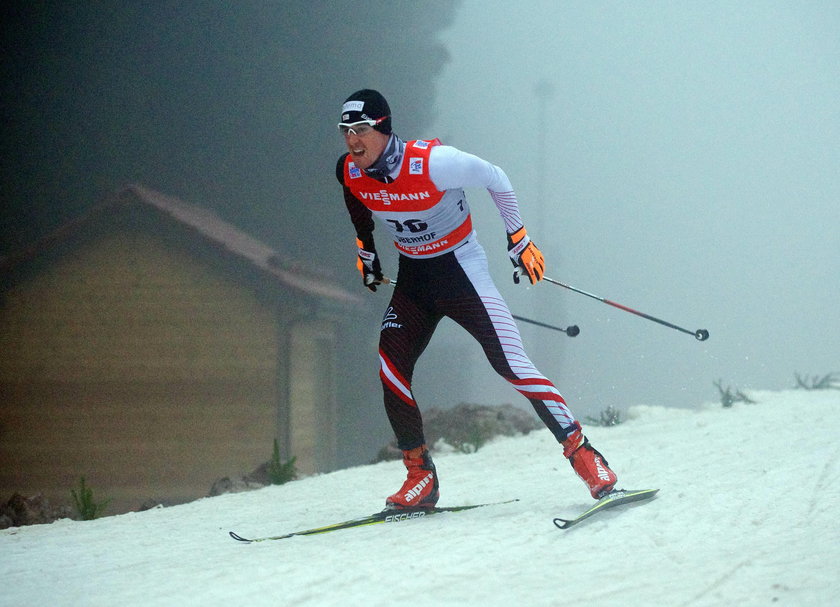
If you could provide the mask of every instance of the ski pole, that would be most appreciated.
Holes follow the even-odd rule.
[[[564,329],[560,327],[513,314],[511,315],[515,319],[538,326],[562,332],[566,334],[570,337],[576,337],[580,332],[578,325],[571,325]],[[387,284],[392,286],[396,286],[397,282],[387,277],[384,277],[378,282],[382,284]]]
[[[538,326],[555,330],[566,333],[570,337],[576,337],[580,332],[578,325],[571,325],[564,329],[563,328],[552,325],[517,315],[512,314],[513,318],[518,320]]]
[[[705,329],[700,329],[693,331],[681,327],[666,321],[641,312],[619,303],[607,299],[545,276],[542,278],[548,282],[565,288],[575,292],[597,300],[601,302],[652,321],[687,334],[692,335],[699,341],[706,341],[709,337],[709,332]],[[519,274],[517,269],[514,273],[514,281],[518,283]]]

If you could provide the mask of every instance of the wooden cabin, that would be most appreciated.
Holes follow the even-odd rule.
[[[270,458],[275,437],[284,459],[294,456],[301,474],[336,468],[336,353],[342,325],[359,305],[356,297],[323,277],[306,273],[268,247],[203,208],[133,185],[20,253],[0,259],[0,499],[5,500],[15,492],[44,495],[54,503],[70,503],[70,492],[84,475],[96,498],[112,498],[108,513],[126,512],[153,498],[177,502],[203,497],[218,478],[243,476]]]

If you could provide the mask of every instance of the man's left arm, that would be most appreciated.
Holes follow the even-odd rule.
[[[483,159],[450,146],[436,146],[431,150],[429,164],[429,176],[439,190],[474,187],[482,187],[488,190],[505,224],[508,242],[508,253],[514,266],[522,269],[532,284],[542,280],[544,273],[544,259],[542,253],[531,240],[526,231],[519,210],[518,200],[508,177],[501,168]]]

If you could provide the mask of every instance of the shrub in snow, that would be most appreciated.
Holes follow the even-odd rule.
[[[815,376],[811,378],[807,376],[803,377],[796,373],[795,376],[797,384],[795,388],[810,390],[816,390],[835,389],[840,390],[840,374],[836,373],[830,373],[822,377]]]
[[[216,481],[211,488],[208,497],[212,497],[228,493],[235,493],[254,490],[272,484],[283,484],[297,478],[297,471],[295,465],[296,457],[292,457],[285,462],[281,460],[278,441],[274,438],[272,456],[270,460],[262,464],[249,474],[239,478],[224,477]]]
[[[496,435],[512,436],[529,432],[544,427],[532,411],[521,409],[509,404],[493,406],[465,403],[461,403],[449,409],[433,407],[423,412],[425,438],[428,445],[433,451],[447,445],[458,451],[469,453],[475,452]],[[399,459],[403,456],[393,441],[379,451],[373,462]]]
[[[81,520],[93,520],[102,515],[110,500],[110,499],[98,503],[94,500],[92,488],[86,486],[84,475],[80,479],[79,492],[72,488],[71,493],[76,511]]]
[[[267,471],[270,483],[277,485],[286,483],[297,478],[297,471],[295,465],[296,457],[292,457],[286,462],[281,461],[277,439],[273,440],[273,453],[272,458],[268,464]]]
[[[741,391],[739,390],[733,391],[732,387],[726,387],[725,390],[722,384],[722,379],[713,384],[719,389],[720,395],[721,403],[724,408],[732,407],[737,402],[743,402],[749,404],[756,404],[756,401],[752,400]]]
[[[589,425],[603,426],[614,426],[620,424],[623,420],[620,410],[612,406],[608,406],[605,410],[601,411],[600,416],[596,418],[587,415],[585,419]]]

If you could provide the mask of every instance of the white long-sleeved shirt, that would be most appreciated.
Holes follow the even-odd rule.
[[[501,168],[485,160],[451,146],[439,145],[432,148],[429,163],[429,176],[439,190],[444,190],[460,188],[480,187],[488,190],[503,219],[507,233],[513,233],[523,225],[519,211],[518,202],[510,180]]]
[[[509,179],[501,168],[485,160],[451,146],[435,145],[429,151],[427,174],[434,187],[445,194],[440,202],[424,211],[422,216],[413,218],[406,224],[429,226],[429,232],[444,234],[460,225],[465,216],[468,220],[469,210],[463,189],[480,187],[488,190],[504,222],[506,231],[511,234],[523,226],[519,211],[517,199]],[[417,247],[411,246],[428,240],[425,234],[408,235],[401,226],[404,219],[402,211],[388,204],[373,211],[382,218],[392,234],[396,245],[403,253],[426,256],[439,253],[435,247]],[[372,232],[373,226],[369,202],[363,203],[346,190],[345,200],[359,238],[366,249],[373,250]],[[397,180],[411,152],[413,144],[402,144],[400,160],[389,167],[390,182]],[[343,157],[337,168],[338,179],[346,186],[343,176]],[[472,236],[460,230],[458,239]],[[449,247],[455,243],[448,238]]]

